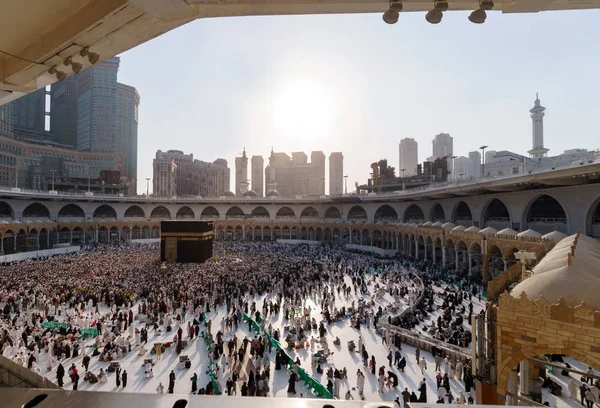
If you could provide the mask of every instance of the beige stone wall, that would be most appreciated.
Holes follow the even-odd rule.
[[[535,301],[529,300],[524,294],[519,298],[512,297],[507,291],[500,297],[497,309],[497,371],[498,375],[497,390],[498,395],[505,395],[507,388],[507,381],[510,371],[515,368],[518,363],[525,359],[546,354],[563,354],[568,355],[600,371],[600,311],[592,311],[584,304],[574,307],[569,306],[561,299],[553,305],[542,297]]]

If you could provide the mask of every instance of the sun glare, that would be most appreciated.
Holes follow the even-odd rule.
[[[329,134],[333,111],[332,98],[327,88],[314,81],[303,80],[289,83],[284,87],[274,100],[273,113],[273,119],[278,133],[276,137],[282,137],[289,141],[301,142],[308,140],[312,141],[326,138]]]

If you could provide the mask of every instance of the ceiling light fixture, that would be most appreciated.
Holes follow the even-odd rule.
[[[383,20],[388,24],[394,24],[398,22],[399,18],[399,14],[403,9],[403,4],[399,1],[390,0],[389,9],[383,15]]]
[[[67,66],[71,66],[74,73],[79,73],[83,67],[81,63],[73,62],[71,58],[71,56],[64,61],[64,65]]]
[[[443,12],[447,11],[449,7],[448,3],[445,1],[436,1],[434,4],[434,8],[426,13],[426,19],[429,23],[434,24],[439,24],[443,17]]]
[[[67,75],[65,72],[61,71],[58,70],[56,66],[52,66],[49,70],[48,73],[50,73],[52,75],[56,75],[57,79],[60,81],[64,80],[67,76]]]
[[[488,0],[484,0],[480,2],[480,8],[472,12],[468,18],[472,23],[478,24],[482,24],[486,21],[487,15],[486,10],[492,10],[494,6],[493,1]]]
[[[89,62],[93,65],[98,62],[99,58],[100,57],[98,53],[96,53],[89,51],[89,47],[85,47],[80,51],[80,55],[83,57],[88,57]]]

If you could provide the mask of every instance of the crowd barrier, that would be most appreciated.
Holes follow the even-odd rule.
[[[402,342],[409,345],[416,347],[422,350],[432,351],[432,347],[436,347],[438,350],[442,350],[446,356],[462,361],[463,363],[467,360],[471,358],[471,354],[470,350],[441,341],[425,337],[400,327],[387,324],[388,323],[380,323],[377,327],[390,331],[395,334],[400,336]]]
[[[315,246],[322,245],[322,241],[309,240],[295,239],[276,239],[277,243],[294,245],[305,244]]]
[[[65,323],[53,321],[45,322],[43,325],[44,328],[56,329],[60,329],[62,328],[67,329],[71,326],[70,325],[69,323]]]
[[[332,394],[318,381],[309,375],[302,367],[298,367],[298,376],[305,384],[308,390],[311,390],[317,397],[325,399],[333,399]],[[261,334],[261,332],[259,324],[263,321],[259,316],[260,321],[258,322],[251,318],[245,313],[243,313],[243,320],[253,328],[257,333]],[[274,348],[278,351],[282,350],[281,343],[273,338],[265,329],[262,334],[262,335],[266,336]],[[284,354],[289,356],[288,367],[292,367],[294,363],[294,359],[288,355],[288,354],[284,349]]]
[[[348,250],[356,250],[360,251],[373,253],[377,254],[381,256],[388,256],[392,257],[397,254],[397,250],[386,250],[378,247],[372,246],[352,244],[346,244],[345,248]]]
[[[72,253],[80,250],[80,246],[69,246],[67,247],[57,248],[34,251],[25,252],[5,255],[0,256],[0,263],[7,263],[25,260],[30,259],[41,258],[55,255]]]
[[[209,359],[209,367],[208,374],[212,385],[213,391],[213,395],[220,395],[220,389],[218,385],[216,377],[215,362],[212,356]],[[208,352],[213,351],[213,344],[211,340],[210,334],[207,329],[204,332],[204,340],[207,346]],[[206,326],[206,316],[204,311],[201,316],[201,323]]]

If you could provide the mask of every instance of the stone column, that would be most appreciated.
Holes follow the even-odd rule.
[[[436,263],[436,248],[435,244],[436,243],[432,244],[432,264],[435,265]]]
[[[513,394],[518,394],[518,377],[516,368],[509,373],[507,381],[507,391]],[[514,406],[518,405],[518,400],[511,395],[507,395],[506,401],[508,406]]]
[[[459,264],[459,253],[458,249],[455,249],[455,267],[458,272]]]
[[[472,256],[470,252],[468,254],[469,269],[468,267],[469,275],[470,277],[472,273]]]
[[[4,252],[3,244],[4,238],[2,237],[0,237],[0,252],[4,253],[2,252]]]
[[[71,245],[73,242],[73,232],[71,229],[70,234],[70,241],[69,241]]]
[[[17,250],[17,236],[16,233],[13,237],[13,249],[15,252],[16,254]]]
[[[46,235],[46,248],[49,248],[49,242],[50,232],[47,232]]]
[[[442,245],[442,262],[444,269],[446,266],[446,249],[444,245]]]
[[[272,242],[273,238],[274,231],[272,228],[270,231],[270,238]]]
[[[428,256],[427,252],[428,252],[427,250],[428,246],[426,242],[424,245],[424,260],[427,260],[427,254]]]
[[[523,360],[520,364],[520,394],[524,397],[528,398],[530,393],[529,386],[529,360]]]
[[[503,271],[506,271],[507,269],[507,260],[503,260]]]
[[[39,249],[39,232],[36,236],[36,249]]]
[[[418,259],[419,257],[419,252],[418,239],[415,239],[415,259]]]

